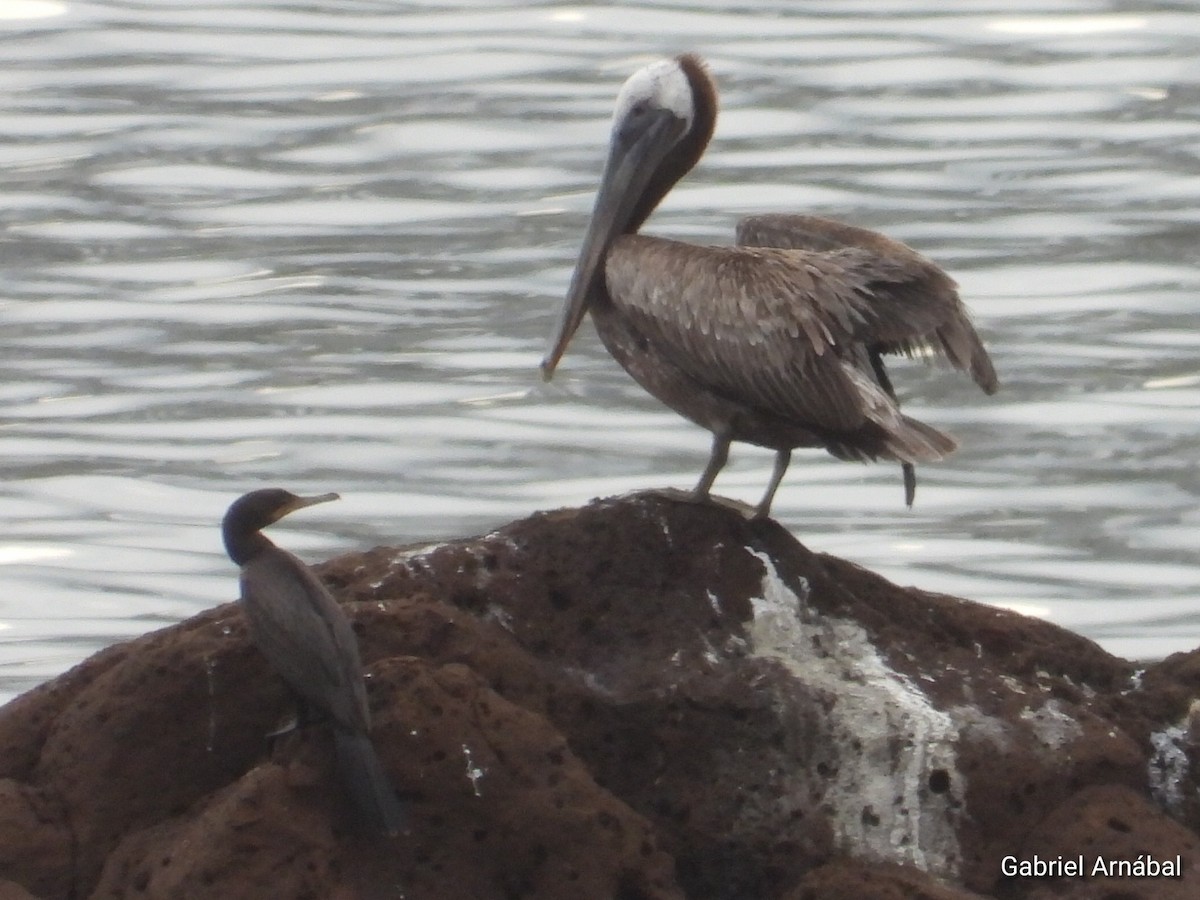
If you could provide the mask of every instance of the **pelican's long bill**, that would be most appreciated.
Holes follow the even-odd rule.
[[[599,280],[604,277],[603,266],[611,243],[628,229],[640,211],[642,219],[649,211],[642,209],[647,189],[668,152],[673,148],[687,127],[687,122],[666,109],[644,109],[615,123],[608,157],[589,224],[556,329],[541,365],[544,380],[550,380],[559,361],[588,309]]]

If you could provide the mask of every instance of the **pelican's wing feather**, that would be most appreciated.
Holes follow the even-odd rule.
[[[871,366],[860,335],[869,327],[870,301],[890,275],[879,270],[870,253],[854,248],[827,253],[760,248],[706,247],[634,235],[614,241],[605,266],[607,293],[632,327],[655,345],[659,353],[714,392],[767,413],[836,432],[853,431],[880,415],[879,404],[888,401],[881,390],[866,390]]]
[[[998,380],[990,359],[951,278],[936,264],[906,245],[877,232],[818,217],[781,214],[772,214],[744,217],[737,226],[737,241],[740,246],[799,250],[822,254],[856,250],[868,254],[861,272],[873,281],[871,302],[865,308],[859,339],[882,352],[940,356],[957,369],[969,372],[978,385],[990,395],[998,389]]]

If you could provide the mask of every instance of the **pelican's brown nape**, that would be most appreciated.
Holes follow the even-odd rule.
[[[914,463],[941,459],[957,447],[950,435],[902,414],[882,359],[888,353],[936,356],[970,375],[989,395],[999,388],[995,371],[948,274],[906,245],[874,232],[810,216],[770,215],[746,218],[738,226],[738,247],[709,247],[637,234],[640,227],[673,186],[699,161],[713,133],[717,111],[716,87],[699,57],[685,55],[646,66],[628,79],[617,97],[608,156],[590,221],[560,319],[541,370],[549,380],[585,313],[590,311],[599,336],[611,355],[654,397],[713,433],[712,453],[694,495],[706,497],[735,439],[775,450],[775,469],[756,514],[766,516],[795,447],[822,447],[840,459],[900,461],[904,472],[906,501],[911,505],[915,489]]]

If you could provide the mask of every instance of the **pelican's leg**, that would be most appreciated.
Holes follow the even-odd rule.
[[[731,439],[729,435],[723,432],[714,432],[712,448],[708,463],[693,493],[693,498],[697,500],[704,500],[708,498],[710,490],[718,474],[727,462]]]
[[[765,518],[769,516],[770,508],[775,494],[783,478],[790,463],[791,449],[778,449],[776,455],[772,475],[766,492],[755,512],[755,518]]]
[[[877,381],[899,409],[899,401],[887,372],[880,352],[876,349],[871,349],[869,353],[869,359]],[[902,466],[902,471],[906,506],[911,509],[915,497],[916,481],[915,468],[913,464],[905,462]]]

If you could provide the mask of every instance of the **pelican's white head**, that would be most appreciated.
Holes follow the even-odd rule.
[[[628,78],[618,93],[613,118],[614,131],[619,129],[626,121],[652,110],[664,110],[672,114],[689,128],[695,115],[695,105],[691,84],[678,59],[665,59],[643,67]]]

